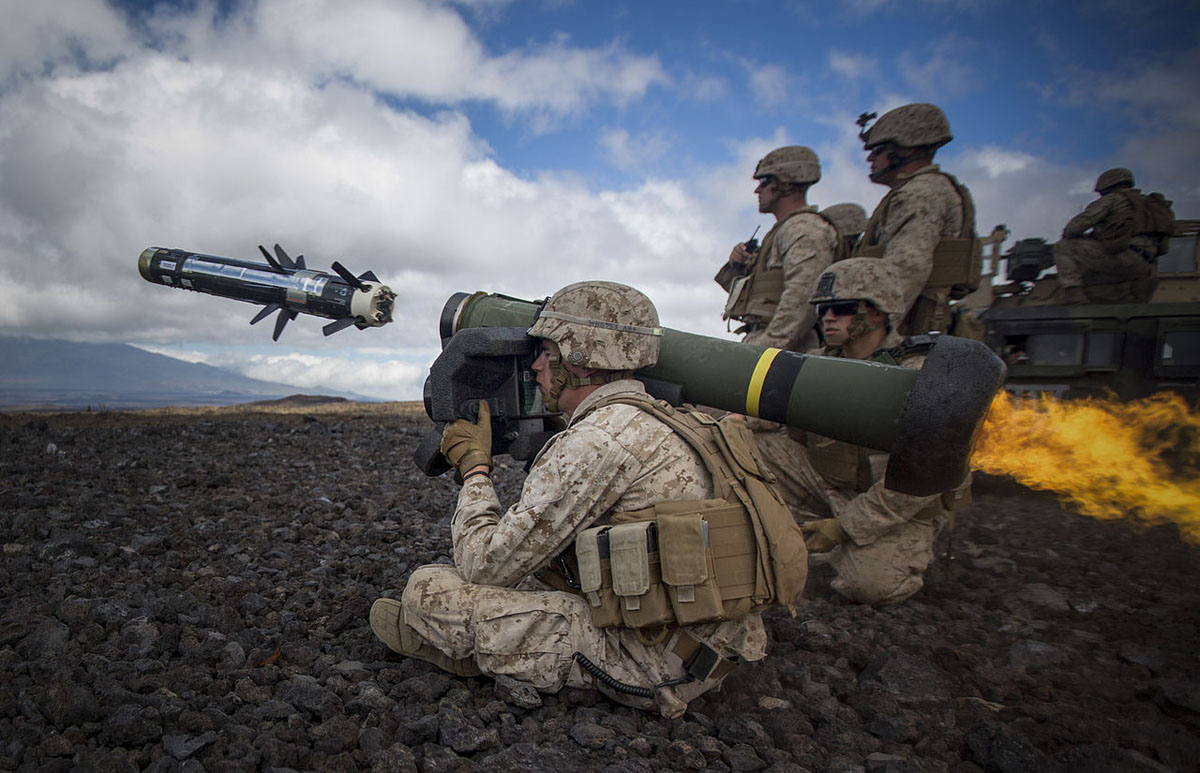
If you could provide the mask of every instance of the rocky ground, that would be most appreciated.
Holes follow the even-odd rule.
[[[411,568],[449,558],[448,518],[457,489],[449,478],[427,479],[415,470],[409,456],[427,425],[417,420],[357,412],[280,414],[0,416],[0,592],[0,770],[348,770],[413,771],[546,770],[1074,771],[1200,770],[1200,669],[1197,662],[1199,555],[1169,527],[1140,532],[1126,523],[1092,521],[1063,510],[1053,497],[994,478],[977,479],[974,503],[960,513],[950,553],[930,571],[926,589],[900,608],[878,610],[839,603],[816,579],[800,617],[770,616],[771,656],[730,676],[724,690],[697,700],[676,722],[615,705],[587,690],[541,696],[484,678],[461,679],[392,655],[370,635],[366,614],[374,597],[398,594]],[[515,499],[522,476],[513,466],[498,473],[502,499]]]

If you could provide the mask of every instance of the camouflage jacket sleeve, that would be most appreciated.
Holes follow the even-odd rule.
[[[899,268],[902,278],[901,289],[905,308],[911,308],[928,280],[933,267],[933,252],[942,236],[953,236],[961,232],[963,221],[962,202],[952,183],[943,174],[929,173],[919,174],[892,194],[885,218],[880,227],[879,241],[884,245],[883,258],[892,262]]]
[[[836,247],[837,233],[829,223],[815,214],[799,214],[782,223],[774,244],[773,255],[768,258],[769,264],[782,265],[784,274],[783,289],[775,312],[766,329],[754,337],[754,343],[792,351],[801,345],[816,322],[815,309],[809,302],[821,273],[832,263]]]
[[[835,504],[836,516],[840,525],[857,545],[864,546],[871,544],[888,531],[909,521],[921,511],[939,499],[940,493],[929,496],[915,496],[894,491],[885,487],[883,479],[883,471],[886,466],[887,454],[879,454],[871,459],[876,481],[867,491],[839,504]],[[899,363],[901,367],[918,370],[925,361],[925,354],[906,357]]]
[[[455,566],[468,582],[510,588],[565,549],[579,532],[611,509],[639,472],[640,465],[632,454],[593,424],[579,424],[554,437],[538,458],[526,478],[519,501],[501,515],[501,505],[487,476],[474,476],[463,485],[451,525]]]
[[[1110,195],[1099,198],[1092,202],[1081,212],[1069,220],[1062,232],[1063,238],[1077,238],[1085,236],[1089,230],[1095,227],[1108,217],[1115,201],[1118,197]]]

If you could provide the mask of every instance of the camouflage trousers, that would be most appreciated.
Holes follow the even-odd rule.
[[[1088,238],[1066,238],[1054,244],[1054,258],[1058,271],[1058,281],[1063,288],[1081,288],[1087,300],[1093,303],[1147,303],[1157,285],[1154,265],[1132,248],[1118,253],[1108,253],[1096,240]]]
[[[549,590],[524,590],[467,583],[454,568],[444,565],[426,565],[413,572],[402,595],[404,621],[422,638],[452,659],[473,658],[484,675],[509,677],[551,694],[566,686],[599,690],[614,701],[646,710],[657,710],[667,718],[682,716],[690,700],[719,685],[723,677],[659,688],[653,700],[615,690],[585,671],[573,657],[577,651],[616,680],[633,686],[650,687],[685,675],[684,662],[671,651],[677,633],[654,645],[644,645],[630,629],[598,628],[592,624],[586,600],[571,593]]]
[[[918,592],[924,585],[924,573],[934,559],[934,542],[949,520],[947,516],[943,515],[931,521],[914,519],[904,524],[893,527],[869,545],[862,546],[847,542],[837,547],[829,554],[828,562],[835,574],[830,586],[842,596],[859,603],[880,606],[902,602]]]
[[[858,603],[880,606],[904,601],[923,587],[923,574],[934,558],[934,542],[950,521],[949,514],[930,505],[937,497],[916,497],[880,488],[868,499],[860,500],[879,511],[879,520],[890,524],[870,544],[858,545],[850,540],[828,553],[810,553],[810,561],[828,564],[835,574],[830,586],[840,595]],[[845,493],[830,486],[811,465],[806,447],[790,437],[786,430],[755,433],[755,441],[763,461],[776,477],[779,490],[798,521],[832,517],[855,496],[856,492]],[[910,520],[896,524],[897,514]]]

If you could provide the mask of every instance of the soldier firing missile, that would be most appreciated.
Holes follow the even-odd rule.
[[[272,338],[277,341],[288,321],[303,313],[335,320],[322,328],[326,336],[353,325],[360,329],[378,327],[391,322],[395,294],[370,271],[355,276],[336,261],[332,264],[334,275],[307,269],[302,255],[293,259],[276,243],[273,255],[259,246],[268,264],[157,247],[145,249],[139,259],[139,272],[148,282],[264,305],[264,307],[249,323],[255,324],[278,310]]]
[[[814,356],[664,329],[657,363],[635,373],[650,394],[674,404],[693,403],[775,421],[843,441],[890,452],[887,472],[888,488],[921,496],[952,489],[965,478],[974,441],[1004,374],[1003,362],[977,340],[940,336],[920,371],[856,360]],[[540,303],[480,292],[454,294],[445,305],[440,323],[443,351],[432,366],[425,388],[426,411],[435,424],[473,416],[479,401],[486,398],[494,426],[494,453],[507,453],[515,459],[530,459],[556,428],[543,408],[528,366],[533,357],[532,340],[526,334],[541,309]],[[439,450],[441,431],[433,430],[413,457],[425,474],[436,475],[449,469]]]

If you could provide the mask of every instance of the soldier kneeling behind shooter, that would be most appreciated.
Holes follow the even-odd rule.
[[[775,470],[775,455],[763,452],[769,467],[790,480],[784,494],[802,522],[810,554],[825,553],[834,572],[833,589],[853,601],[877,605],[898,603],[912,596],[923,586],[923,574],[934,558],[933,548],[936,537],[952,523],[952,510],[969,500],[970,478],[954,491],[932,496],[914,496],[887,489],[883,479],[889,455],[800,430],[791,430],[792,449],[800,451],[787,470]],[[903,319],[905,313],[896,266],[874,258],[854,258],[834,264],[822,274],[812,299],[827,344],[809,353],[823,356],[852,358],[920,370],[934,336],[900,337],[892,321]],[[821,518],[812,511],[822,510],[831,517]]]
[[[662,332],[653,303],[636,289],[606,281],[570,285],[549,298],[528,333],[541,341],[533,369],[547,409],[565,412],[569,424],[536,455],[517,503],[503,512],[491,481],[491,424],[487,402],[481,402],[478,423],[458,419],[445,428],[441,449],[464,479],[451,525],[454,565],[424,565],[411,574],[400,600],[378,599],[369,613],[372,630],[390,649],[463,676],[503,675],[550,693],[567,686],[597,689],[619,702],[678,718],[694,697],[718,686],[739,662],[764,658],[767,638],[759,610],[775,604],[790,606],[803,589],[808,564],[803,536],[781,497],[762,478],[749,431],[739,419],[722,420],[651,399],[632,372],[656,363]]]

